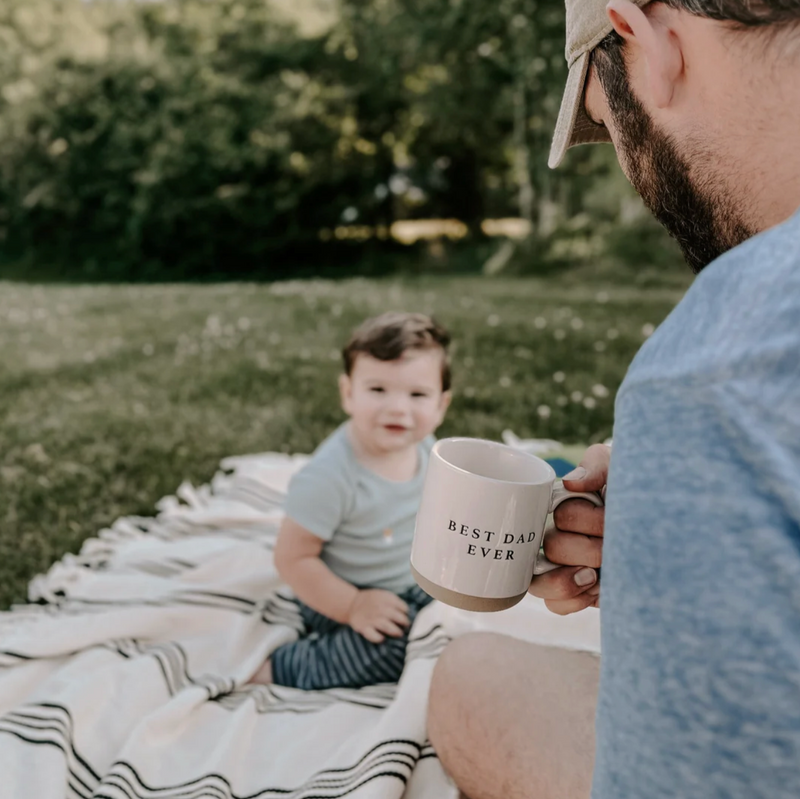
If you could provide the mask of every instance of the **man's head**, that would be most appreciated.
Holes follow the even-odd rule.
[[[791,198],[770,199],[770,179],[762,168],[770,155],[772,114],[795,104],[787,94],[800,76],[795,77],[800,58],[800,0],[605,0],[567,0],[567,55],[572,67],[551,154],[551,166],[557,165],[570,145],[613,140],[623,170],[652,212],[678,241],[690,266],[696,271],[780,217]]]
[[[343,351],[344,373],[339,380],[342,406],[351,419],[352,428],[361,445],[374,454],[385,454],[413,446],[435,430],[443,419],[450,401],[451,372],[447,350],[450,340],[448,332],[433,319],[422,314],[408,313],[387,313],[366,321],[355,330]]]

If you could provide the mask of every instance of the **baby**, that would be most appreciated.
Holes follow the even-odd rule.
[[[432,599],[415,584],[408,567],[413,531],[434,431],[440,426],[450,402],[449,334],[429,316],[409,313],[387,313],[362,323],[343,350],[344,372],[338,379],[342,406],[349,419],[319,446],[309,463],[290,481],[285,516],[275,550],[275,565],[280,576],[295,591],[307,633],[297,641],[278,648],[252,678],[253,682],[277,684],[311,690],[338,687],[359,687],[380,682],[396,682],[402,674],[408,631],[418,611]]]

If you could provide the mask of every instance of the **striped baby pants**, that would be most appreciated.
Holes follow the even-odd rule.
[[[371,643],[347,625],[339,624],[298,601],[306,633],[297,641],[278,648],[271,655],[272,677],[275,684],[310,690],[319,690],[337,687],[357,688],[378,683],[398,681],[403,670],[408,636],[407,632],[400,638],[386,637],[381,644]],[[408,605],[409,629],[419,611],[433,600],[419,586],[414,586],[398,596]]]

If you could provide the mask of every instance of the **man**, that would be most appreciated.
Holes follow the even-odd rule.
[[[800,797],[800,212],[800,0],[611,0],[567,0],[567,54],[571,69],[549,163],[555,167],[572,144],[611,140],[627,177],[678,242],[698,279],[678,307],[638,354],[617,397],[613,459],[604,447],[592,447],[567,486],[575,490],[607,489],[606,513],[575,500],[561,506],[546,554],[565,567],[536,579],[530,589],[559,614],[598,604],[597,569],[602,561],[602,666],[589,654],[541,648],[500,636],[473,636],[455,641],[440,659],[431,687],[430,736],[446,768],[469,799],[581,799],[776,799]]]

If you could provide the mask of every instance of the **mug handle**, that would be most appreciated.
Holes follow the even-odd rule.
[[[561,482],[554,487],[551,500],[550,513],[554,512],[557,507],[563,502],[569,499],[580,498],[588,500],[597,507],[602,507],[604,502],[599,493],[573,492],[565,488]],[[534,575],[537,576],[561,567],[563,564],[555,564],[548,560],[544,555],[542,546],[538,555],[534,569]]]

